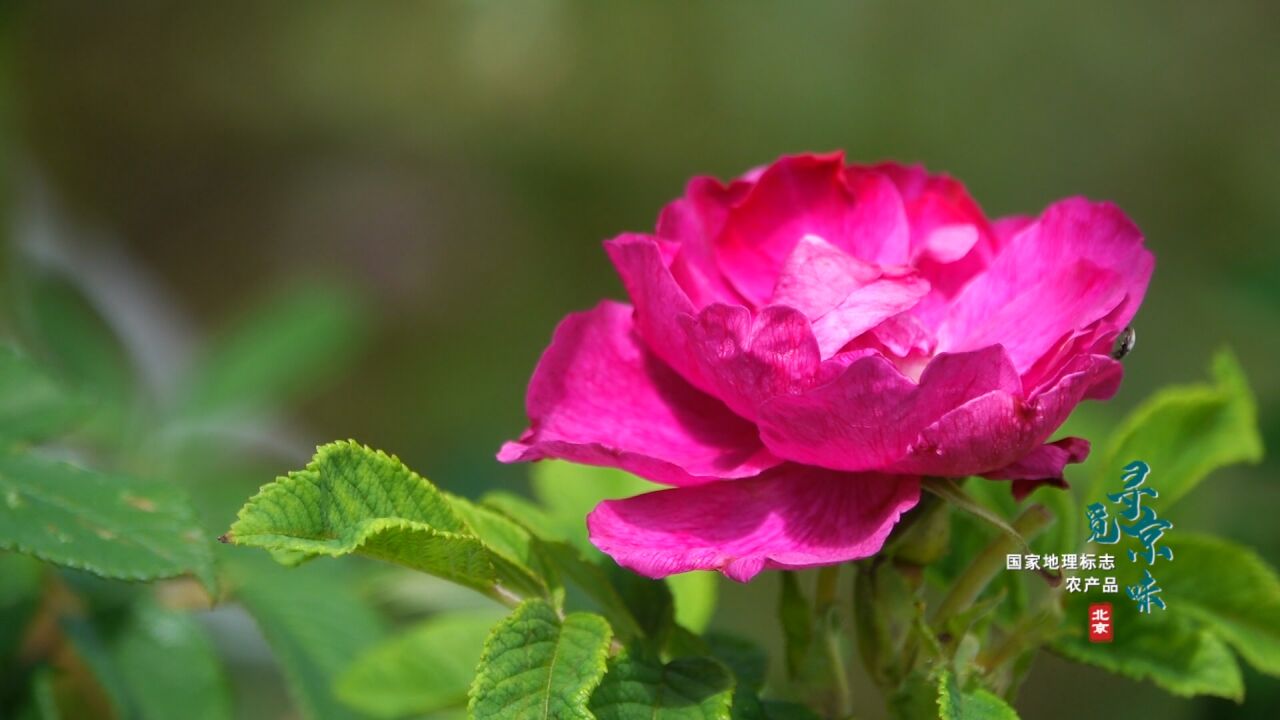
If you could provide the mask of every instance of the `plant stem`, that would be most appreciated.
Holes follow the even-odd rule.
[[[934,613],[931,623],[936,629],[952,616],[967,609],[988,585],[1002,567],[1006,555],[1020,546],[1019,540],[1007,534],[1001,534],[992,540],[956,580],[951,589]],[[1046,527],[1053,519],[1051,513],[1042,505],[1037,504],[1029,507],[1013,522],[1012,527],[1022,539],[1029,540]]]
[[[852,697],[840,639],[840,629],[837,615],[836,602],[840,565],[824,566],[818,573],[815,601],[815,612],[821,624],[823,648],[830,667],[835,694],[836,709],[838,717],[848,717],[852,712]]]

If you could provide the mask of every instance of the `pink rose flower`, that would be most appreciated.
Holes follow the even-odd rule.
[[[661,212],[654,234],[624,234],[604,243],[633,304],[608,301],[562,320],[533,375],[525,402],[532,427],[498,453],[504,463],[552,458],[620,468],[672,489],[602,503],[586,518],[592,542],[624,566],[651,577],[708,568],[745,582],[764,568],[801,568],[856,559],[877,553],[900,515],[918,503],[921,476],[962,477],[972,475],[1011,480],[1021,496],[1043,481],[1062,485],[1063,467],[1088,455],[1088,441],[1070,437],[1046,444],[1081,399],[1108,399],[1117,389],[1123,370],[1108,352],[1142,301],[1155,263],[1138,229],[1114,205],[1075,198],[1056,202],[1037,218],[1013,217],[990,222],[958,181],[901,165],[850,166],[837,154],[787,157],[727,184],[701,176]]]

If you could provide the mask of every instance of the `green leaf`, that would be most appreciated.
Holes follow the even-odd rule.
[[[362,340],[361,314],[354,299],[332,288],[309,286],[288,290],[269,300],[241,324],[223,335],[210,350],[192,380],[186,405],[187,411],[200,413],[249,412],[265,410],[284,404],[323,381],[336,375],[350,360]]]
[[[647,578],[610,562],[603,567],[609,582],[616,590],[652,648],[658,649],[664,646],[674,625],[674,610],[672,593],[664,581]]]
[[[1018,716],[1015,711],[1000,698],[987,690],[978,688],[968,691],[962,690],[951,673],[945,670],[940,673],[938,681],[938,707],[940,720],[1017,720]]]
[[[604,675],[611,636],[609,625],[602,617],[587,613],[572,613],[561,621],[552,607],[543,600],[531,600],[523,603],[508,617],[496,626],[486,641],[477,674],[471,687],[469,709],[471,717],[477,720],[516,718],[564,718],[593,719],[586,704]]]
[[[72,393],[15,349],[0,344],[0,441],[10,443],[42,440],[68,430],[85,414],[87,407],[83,399]]]
[[[675,622],[697,633],[701,633],[706,629],[714,614],[718,595],[718,573],[705,571],[703,572],[689,572],[668,577],[666,581],[674,598],[675,608]]]
[[[630,608],[610,579],[610,574],[603,563],[613,563],[610,559],[602,561],[585,558],[578,548],[566,542],[544,543],[544,548],[560,573],[583,591],[596,605],[596,609],[607,619],[619,638],[628,641],[644,636],[645,632],[633,615]]]
[[[1209,695],[1239,700],[1243,697],[1243,682],[1238,664],[1227,645],[1197,622],[1178,612],[1176,604],[1164,611],[1141,615],[1127,598],[1121,597],[1112,607],[1114,638],[1112,643],[1091,643],[1086,637],[1089,598],[1083,593],[1068,595],[1064,618],[1070,632],[1056,640],[1052,648],[1069,659],[1088,664],[1137,680],[1148,680],[1178,696]]]
[[[557,573],[546,554],[544,547],[521,525],[493,509],[472,503],[463,498],[444,493],[453,509],[490,552],[498,580],[502,585],[523,596],[539,596],[557,599],[557,604],[562,604],[562,590]]]
[[[110,654],[124,690],[130,697],[135,717],[145,720],[164,720],[177,717],[208,720],[218,720],[232,717],[229,688],[214,648],[200,623],[191,614],[163,609],[150,602],[144,602],[136,607],[127,625],[112,638]]]
[[[658,489],[653,484],[617,469],[576,464],[562,461],[541,461],[532,466],[531,479],[534,494],[558,528],[563,537],[588,552],[596,552],[587,539],[585,517],[602,500],[634,496]]]
[[[26,630],[40,603],[42,587],[43,568],[40,562],[33,558],[19,554],[0,552],[0,696],[6,688],[5,679],[9,661],[16,659],[16,650]]]
[[[265,559],[227,551],[235,559],[226,564],[235,585],[234,593],[257,622],[283,671],[293,698],[303,717],[313,720],[342,720],[358,716],[337,700],[333,690],[335,680],[353,660],[385,635],[379,617],[353,593],[347,573],[335,572],[337,565],[309,565],[291,570],[283,578],[279,568]]]
[[[1012,538],[1023,548],[1027,548],[1027,542],[1004,518],[966,493],[953,479],[929,477],[922,482],[922,488],[939,497],[972,516],[992,526]]]
[[[148,580],[193,574],[216,595],[210,543],[198,526],[185,494],[179,488],[97,473],[31,454],[0,455],[0,549],[16,550],[64,566],[86,570],[104,577],[132,580]]]
[[[460,612],[436,616],[400,632],[397,636],[366,651],[339,678],[336,687],[338,697],[353,708],[377,718],[391,718],[428,713],[466,704],[468,689],[480,660],[485,639],[500,616],[492,612]]]
[[[718,632],[713,632],[705,635],[704,639],[708,647],[710,655],[731,670],[735,679],[735,686],[740,690],[759,691],[764,685],[768,663],[768,658],[764,650],[749,640],[736,636]]]
[[[1152,468],[1148,486],[1157,488],[1160,494],[1160,508],[1164,513],[1179,499],[1196,487],[1207,474],[1218,468],[1235,463],[1260,461],[1264,452],[1257,425],[1256,406],[1242,371],[1233,354],[1224,350],[1214,357],[1212,369],[1213,385],[1200,384],[1165,388],[1147,400],[1126,419],[1114,436],[1097,470],[1086,498],[1097,499],[1120,474],[1122,467],[1133,460],[1143,460]]]
[[[236,544],[269,550],[336,557],[356,552],[427,572],[483,592],[493,592],[498,578],[491,552],[464,522],[446,496],[395,458],[349,441],[321,445],[309,466],[267,485],[243,507],[225,539]]]
[[[1236,651],[1261,672],[1280,676],[1280,578],[1259,556],[1247,549],[1218,538],[1197,535],[1177,534],[1164,543],[1173,550],[1175,560],[1158,576],[1162,595],[1172,612],[1185,613],[1202,621],[1218,636],[1232,645]]]
[[[632,648],[624,651],[610,661],[607,675],[591,698],[591,710],[597,720],[729,720],[735,682],[728,669],[712,658],[684,657],[665,664],[650,653],[638,648]]]
[[[809,656],[814,634],[811,609],[803,596],[796,573],[792,572],[780,572],[781,586],[778,608],[779,619],[784,634],[786,661],[788,676],[794,680],[800,677]]]

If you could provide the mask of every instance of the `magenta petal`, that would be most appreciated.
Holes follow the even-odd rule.
[[[743,303],[742,298],[730,287],[721,274],[715,256],[714,244],[732,207],[744,197],[751,187],[751,182],[740,180],[725,186],[714,178],[698,176],[687,184],[684,196],[668,204],[660,215],[656,232],[659,237],[679,241],[680,248],[670,265],[672,275],[688,295],[695,307],[700,308],[712,302]]]
[[[883,277],[853,291],[835,308],[813,322],[813,333],[818,342],[821,355],[824,359],[832,356],[848,343],[869,330],[915,306],[930,291],[929,283],[916,275],[899,277]]]
[[[789,306],[800,311],[811,320],[817,319],[834,309],[853,292],[881,276],[881,269],[876,265],[862,261],[822,238],[814,235],[806,235],[800,239],[783,266],[769,304]]]
[[[714,569],[737,581],[747,582],[764,568],[794,569],[837,563],[866,557],[878,552],[901,514],[919,502],[918,477],[842,473],[795,465],[785,465],[757,478],[656,492],[625,499],[604,501],[586,518],[592,543],[623,566],[649,577],[658,578],[687,571]]]
[[[808,388],[815,380],[820,363],[819,349],[808,322],[800,312],[789,307],[769,306],[755,314],[743,307],[715,304],[703,309],[696,317],[682,317],[691,351],[697,362],[700,375],[709,379],[709,392],[720,399],[741,416],[754,419],[761,403],[777,395],[796,393]]]
[[[764,449],[753,426],[732,413],[718,401],[696,390],[649,352],[634,333],[630,306],[606,301],[591,311],[569,315],[558,327],[531,380],[526,403],[532,426],[518,442],[507,443],[497,456],[504,462],[559,458],[589,464],[618,467],[659,483],[684,486],[728,478],[751,477],[781,462]]]
[[[1025,287],[1001,306],[986,306],[983,314],[973,314],[972,309],[961,306],[958,313],[948,316],[939,331],[939,348],[950,351],[963,351],[1001,343],[1020,372],[1025,372],[1058,343],[1065,333],[1084,328],[1105,317],[1125,299],[1123,280],[1116,272],[1098,266],[1086,259],[1056,269],[1052,274],[1037,278],[1028,278]]]
[[[1112,273],[1105,282],[1111,285],[1110,292],[1121,299],[1111,306],[1121,305],[1121,312],[1105,313],[1110,329],[1121,330],[1133,316],[1145,293],[1154,265],[1154,257],[1144,248],[1141,233],[1116,207],[1108,203],[1092,203],[1082,199],[1069,199],[1050,206],[1038,220],[1026,226],[1010,239],[985,272],[975,278],[956,297],[947,315],[945,335],[961,347],[970,346],[966,339],[998,313],[1030,291],[1047,292],[1041,285],[1048,278],[1059,279],[1065,271],[1078,274],[1081,262]],[[1067,331],[1084,329],[1083,325],[1069,326],[1073,320],[1087,324],[1099,316],[1091,310],[1073,319],[1058,306],[1054,313],[1027,319],[1028,324],[1018,324],[1018,332],[1005,332],[1011,339],[1032,331],[1042,336],[1055,335],[1059,337]],[[1107,288],[1093,288],[1092,292],[1111,300]],[[1019,368],[1028,367],[1026,354],[1019,352]]]
[[[1048,484],[1062,488],[1068,487],[1063,473],[1066,465],[1080,463],[1087,459],[1090,449],[1090,444],[1086,439],[1075,437],[1069,437],[1041,446],[1016,462],[992,472],[982,474],[986,478],[996,480],[1013,480],[1012,491],[1015,499],[1021,500],[1042,484]]]
[[[759,418],[762,440],[777,455],[796,462],[849,471],[882,469],[903,458],[922,430],[952,409],[990,392],[1021,393],[1021,381],[999,345],[976,351],[936,356],[925,368],[917,385],[883,356],[873,352],[853,360],[835,379],[805,392],[776,397],[762,405]]]

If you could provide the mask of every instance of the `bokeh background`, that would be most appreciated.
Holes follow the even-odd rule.
[[[530,371],[560,316],[623,293],[599,245],[621,231],[650,229],[660,208],[695,174],[731,176],[785,153],[843,148],[852,160],[910,160],[961,178],[990,215],[1035,212],[1066,194],[1114,200],[1140,225],[1159,260],[1154,283],[1136,323],[1139,341],[1118,398],[1094,412],[1104,421],[1118,417],[1160,385],[1201,379],[1214,348],[1234,348],[1256,389],[1267,446],[1280,448],[1280,372],[1276,372],[1280,297],[1280,6],[1267,2],[871,3],[473,1],[423,3],[6,3],[0,11],[0,135],[7,242],[29,263],[80,288],[122,340],[123,361],[147,391],[162,399],[218,335],[279,293],[306,286],[319,303],[340,303],[361,318],[347,345],[322,367],[327,383],[301,397],[237,474],[191,479],[211,526],[229,523],[240,500],[326,439],[352,437],[392,452],[439,484],[472,497],[495,487],[524,491],[526,468],[498,466],[493,452],[524,426],[523,391]],[[1037,662],[1019,705],[1029,718],[1111,716],[1126,707],[1169,718],[1270,717],[1280,703],[1277,683],[1246,672],[1250,702],[1176,701],[1154,688],[1046,657]],[[1173,518],[1180,528],[1214,530],[1280,561],[1278,459],[1218,473]],[[248,718],[288,716],[283,687],[254,630],[232,617],[220,625],[237,666],[238,711]],[[776,645],[775,630],[744,619],[774,600],[773,578],[746,587],[724,585],[716,623]],[[876,715],[867,685],[859,705]]]

